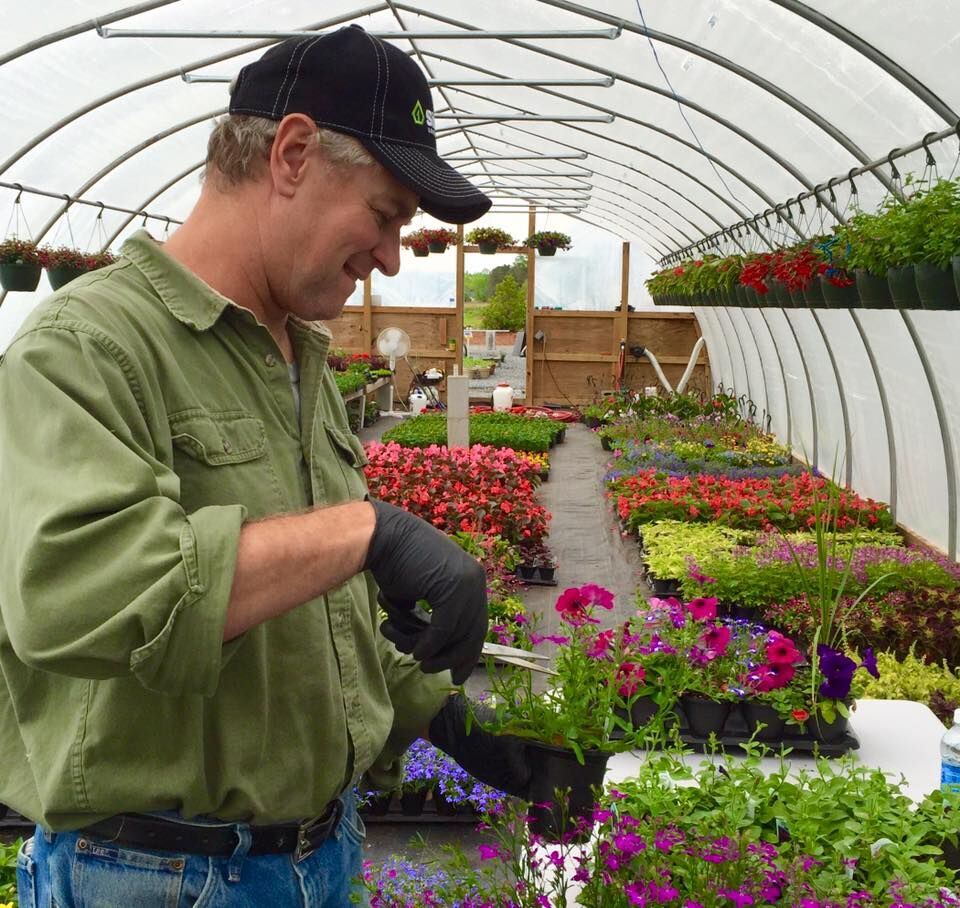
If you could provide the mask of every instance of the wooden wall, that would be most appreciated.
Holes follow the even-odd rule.
[[[528,284],[526,395],[521,402],[533,405],[545,403],[580,405],[595,401],[601,394],[614,388],[621,340],[627,345],[622,386],[636,390],[659,383],[649,361],[631,356],[630,346],[642,346],[652,350],[671,385],[677,385],[701,331],[693,313],[629,312],[627,299],[629,247],[624,243],[620,307],[614,311],[562,311],[533,309],[536,258],[529,249]],[[333,346],[356,352],[373,352],[378,331],[390,326],[402,327],[411,337],[411,357],[419,371],[435,367],[450,375],[463,356],[463,253],[474,248],[461,245],[456,249],[457,279],[456,307],[442,308],[373,306],[369,278],[365,286],[363,306],[347,307],[338,319],[327,323],[334,335]],[[709,391],[712,385],[705,347],[688,387]],[[408,365],[398,361],[396,387],[400,397],[406,394],[412,378]],[[534,339],[538,331],[544,332],[542,341]],[[456,349],[448,349],[452,340]]]

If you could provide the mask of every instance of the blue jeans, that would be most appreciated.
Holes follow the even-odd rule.
[[[37,827],[34,837],[25,842],[16,861],[19,908],[260,908],[343,908],[352,904],[351,893],[364,905],[368,905],[362,884],[357,882],[361,871],[364,830],[352,794],[343,796],[345,810],[336,832],[311,855],[298,865],[291,854],[247,856],[251,835],[247,824],[234,824],[239,844],[231,857],[214,857],[130,848],[98,840],[77,832],[51,833]],[[213,819],[209,825],[221,825]]]

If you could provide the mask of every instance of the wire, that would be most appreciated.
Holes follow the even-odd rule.
[[[732,199],[742,207],[747,207],[735,194],[728,185],[712,159],[707,153],[686,114],[684,107],[680,102],[678,95],[661,63],[654,43],[649,35],[649,30],[646,24],[640,1],[636,0],[637,7],[641,22],[646,32],[646,36],[656,63],[673,97],[676,101],[682,118],[687,126],[700,151],[704,154],[714,172]]]

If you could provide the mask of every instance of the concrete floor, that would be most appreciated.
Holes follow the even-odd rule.
[[[548,542],[558,561],[558,586],[531,586],[524,591],[523,598],[529,611],[542,613],[544,633],[555,633],[560,624],[554,608],[558,594],[568,587],[594,583],[605,587],[615,594],[615,610],[606,623],[625,618],[633,612],[641,565],[635,538],[623,538],[606,500],[602,478],[610,455],[602,450],[595,434],[580,424],[570,424],[567,429],[565,442],[552,449],[550,478],[537,492],[540,500],[552,515]],[[367,823],[366,858],[379,862],[394,853],[416,861],[434,859],[444,844],[457,843],[469,854],[476,854],[476,845],[484,839],[468,824],[460,825],[388,823],[377,820]],[[395,420],[382,419],[360,433],[363,441],[377,439]],[[468,683],[469,690],[483,690],[485,674],[479,669]]]

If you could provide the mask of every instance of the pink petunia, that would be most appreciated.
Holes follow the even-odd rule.
[[[717,613],[717,605],[718,601],[716,597],[698,597],[686,603],[686,608],[695,620],[700,621],[711,620],[715,618]]]

